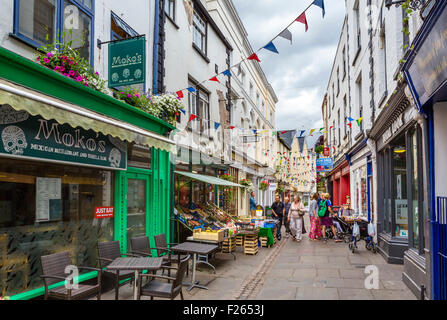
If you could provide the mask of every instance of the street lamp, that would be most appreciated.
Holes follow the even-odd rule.
[[[424,3],[424,1],[422,0],[411,0],[410,3],[410,8],[414,10],[419,10],[422,6]],[[389,10],[391,6],[394,5],[397,7],[401,4],[407,1],[403,0],[401,0],[395,1],[391,0],[387,0],[385,1],[385,5]]]

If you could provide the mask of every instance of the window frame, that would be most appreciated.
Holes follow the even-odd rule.
[[[192,41],[193,47],[203,55],[206,57],[207,56],[208,48],[208,22],[202,13],[196,8],[194,8],[193,19],[193,24],[192,22],[193,30]],[[204,50],[197,45],[195,41],[195,36],[196,28],[199,33],[203,35],[204,40]],[[195,16],[196,16],[202,20],[204,24],[204,33],[202,33],[202,30],[200,30],[195,21]]]
[[[166,16],[174,22],[176,22],[176,0],[165,0],[165,4],[164,9],[163,9]],[[170,3],[174,4],[172,6],[172,14],[171,16],[171,12],[167,12],[166,10],[166,6],[169,2],[170,5]],[[171,9],[171,7],[169,4],[169,9]]]
[[[95,0],[92,0],[92,7],[91,9],[86,6],[78,0],[56,0],[56,14],[55,12],[56,29],[54,37],[55,41],[62,42],[62,33],[57,30],[63,30],[64,18],[64,2],[67,1],[78,8],[81,12],[85,14],[91,19],[90,52],[90,64],[94,69],[94,54],[95,22]],[[21,33],[20,32],[20,2],[23,0],[14,0],[13,7],[13,35],[21,41],[37,50],[39,48],[43,45],[45,45],[44,43],[40,43],[33,39]]]

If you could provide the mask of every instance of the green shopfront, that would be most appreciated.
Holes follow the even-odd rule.
[[[152,241],[155,234],[165,233],[170,238],[171,169],[170,155],[175,145],[167,136],[173,127],[162,121],[117,100],[88,88],[0,47],[0,297],[9,296],[12,300],[40,298],[44,291],[41,277],[40,256],[65,251],[70,252],[73,264],[83,266],[97,266],[97,242],[119,240],[123,253],[129,250],[129,239],[136,236],[147,235]],[[95,272],[80,275],[80,281],[96,278]]]

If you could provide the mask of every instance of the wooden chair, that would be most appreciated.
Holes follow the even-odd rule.
[[[119,241],[109,241],[111,242],[98,243],[98,255],[99,265],[102,271],[103,275],[110,278],[114,281],[115,295],[115,300],[118,300],[119,296],[119,286],[134,281],[134,271],[130,270],[109,270],[105,269],[108,265],[116,259],[125,256],[134,257],[138,257],[138,255],[121,253]],[[120,280],[127,280],[122,283],[120,285]]]
[[[77,284],[77,289],[73,288],[73,278],[70,282],[71,289],[66,287],[65,282],[69,274],[65,273],[67,267],[72,265],[69,255],[69,252],[62,252],[41,257],[41,265],[43,274],[41,276],[43,280],[45,288],[45,292],[44,299],[52,298],[62,300],[80,300],[96,294],[98,300],[101,300],[101,270],[96,268],[86,267],[75,267],[80,270],[98,271],[97,284],[95,285]],[[53,284],[64,281],[64,286],[51,289],[48,288]]]
[[[178,268],[172,267],[163,267],[172,270],[177,270],[175,277],[166,276],[153,274],[141,274],[140,276],[143,278],[149,278],[150,280],[146,285],[142,286],[142,281],[140,281],[140,286],[138,296],[138,300],[140,300],[142,296],[150,296],[152,301],[154,297],[156,297],[174,300],[180,293],[181,300],[184,300],[182,288],[183,286],[183,280],[188,267],[188,262],[191,256],[187,256],[186,258],[180,261]],[[163,282],[155,279],[167,280],[168,282]]]

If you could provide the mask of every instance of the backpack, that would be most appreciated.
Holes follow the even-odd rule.
[[[320,207],[318,212],[318,216],[322,218],[326,215],[327,209],[327,201],[325,200],[321,202]]]

